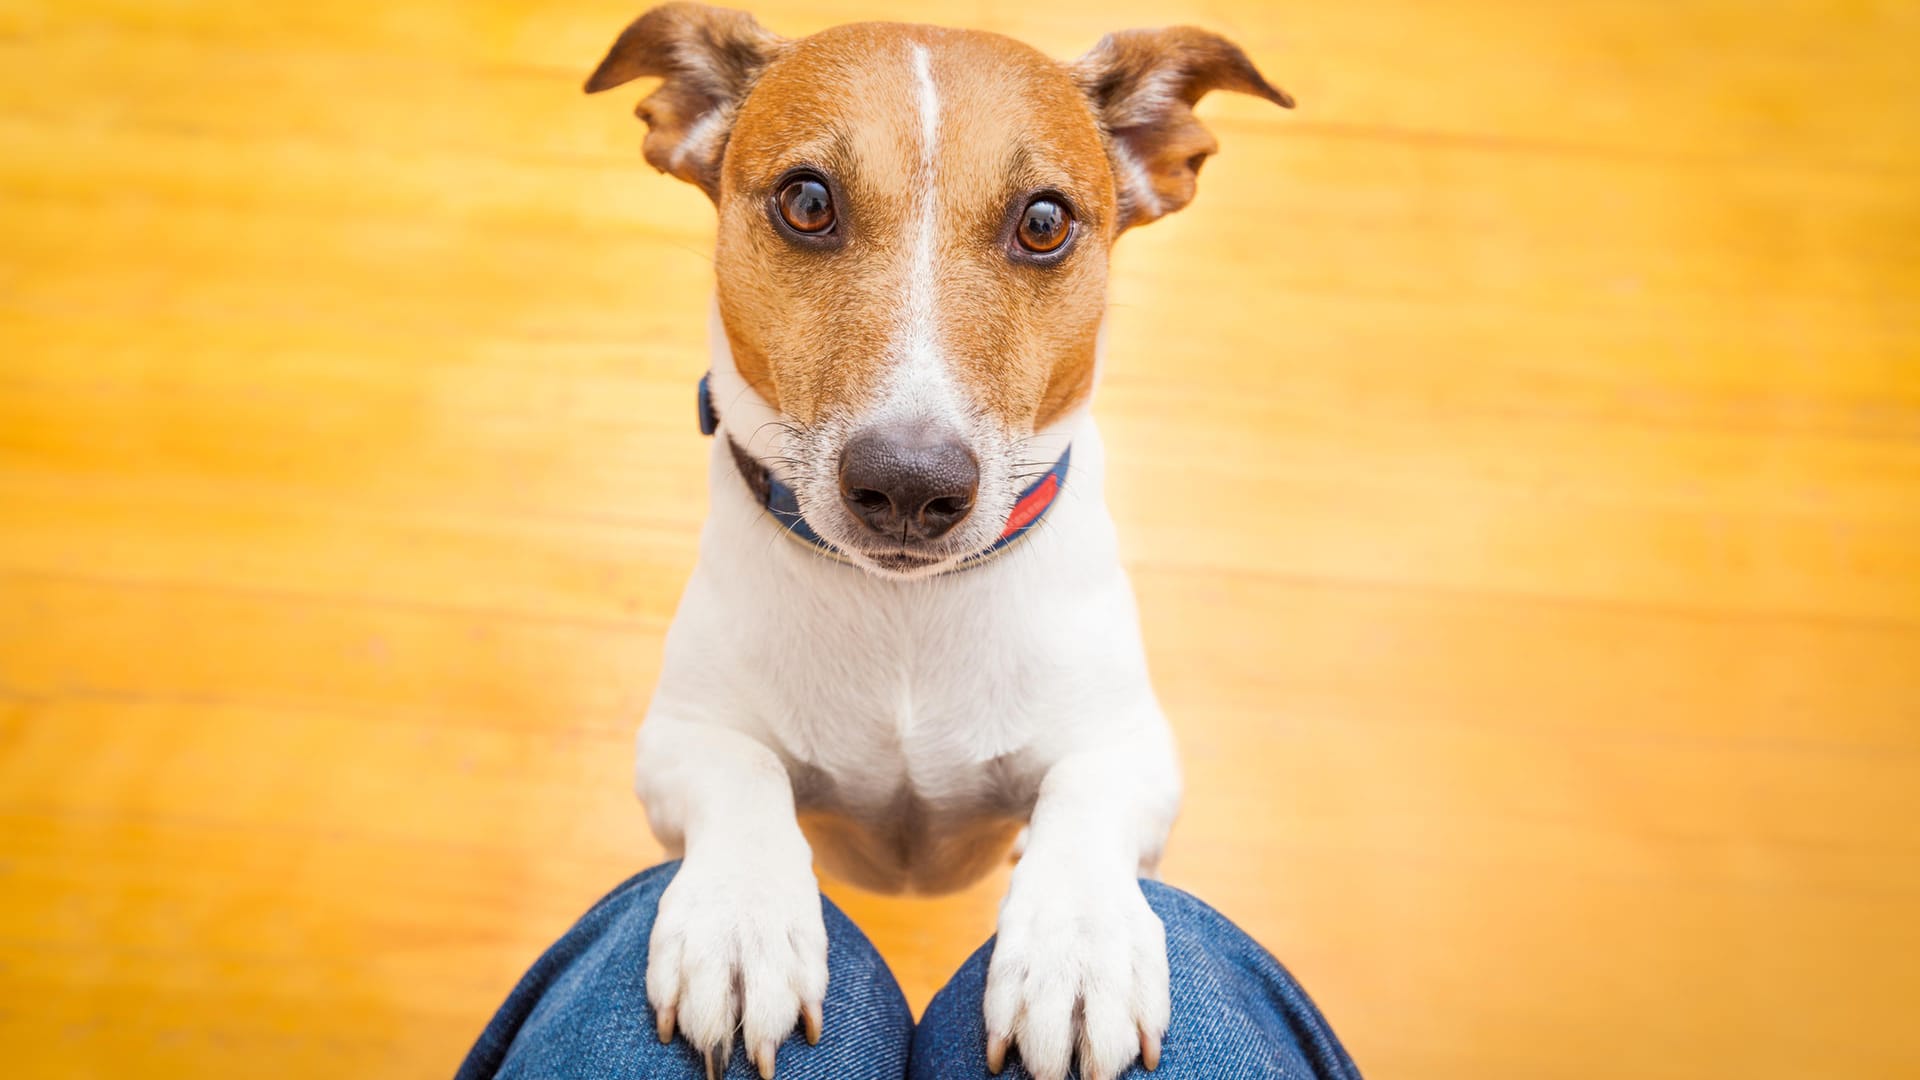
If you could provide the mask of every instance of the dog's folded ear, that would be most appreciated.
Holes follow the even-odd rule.
[[[587,93],[597,93],[642,77],[661,77],[662,84],[639,103],[635,113],[650,128],[643,145],[644,158],[658,169],[699,186],[717,201],[720,183],[720,164],[737,108],[760,75],[786,42],[760,26],[748,13],[681,1],[653,8],[628,25],[584,85]]]
[[[1290,109],[1295,103],[1288,94],[1270,85],[1238,46],[1217,35],[1191,26],[1149,30],[1131,30],[1109,34],[1068,69],[1089,100],[1105,134],[1115,180],[1119,230],[1149,222],[1186,205],[1193,199],[1199,167],[1218,148],[1215,139],[1193,114],[1193,106],[1211,90],[1229,90],[1258,96]]]

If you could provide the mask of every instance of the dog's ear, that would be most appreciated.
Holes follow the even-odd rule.
[[[1191,202],[1200,166],[1218,148],[1215,139],[1193,114],[1192,107],[1210,90],[1229,90],[1258,96],[1290,109],[1294,99],[1268,83],[1240,48],[1218,35],[1190,26],[1151,30],[1129,30],[1108,35],[1069,68],[1074,79],[1087,96],[1106,137],[1118,199],[1118,231],[1154,220]]]
[[[679,1],[650,9],[627,27],[586,82],[584,91],[594,94],[645,76],[662,77],[659,87],[641,101],[635,113],[650,128],[643,145],[644,158],[658,169],[701,187],[712,198],[718,201],[720,165],[737,107],[785,43],[744,12]]]

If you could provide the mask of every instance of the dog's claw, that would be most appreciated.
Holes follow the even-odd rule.
[[[1004,1070],[1007,1050],[1007,1040],[1000,1036],[989,1036],[987,1050],[987,1068],[990,1073],[997,1076]]]
[[[1140,1032],[1141,1059],[1144,1070],[1153,1071],[1159,1067],[1161,1047],[1159,1038],[1150,1034],[1146,1029],[1142,1028]]]
[[[752,1061],[757,1067],[761,1080],[773,1080],[775,1075],[778,1044],[769,1042],[762,1045],[757,1052],[750,1055]]]
[[[668,1005],[658,1010],[656,1020],[658,1040],[663,1044],[670,1044],[673,1039],[675,1030],[676,1010],[674,1006]]]
[[[733,1060],[733,1039],[729,1039],[707,1050],[707,1080],[718,1080],[726,1075],[726,1063]]]
[[[822,1035],[823,1023],[821,1003],[808,1003],[803,1008],[803,1017],[806,1041],[810,1046],[819,1044]]]

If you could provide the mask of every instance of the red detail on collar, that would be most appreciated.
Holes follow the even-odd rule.
[[[1059,488],[1057,477],[1049,474],[1042,483],[1018,502],[1010,513],[1007,524],[999,538],[1005,539],[1031,523],[1045,511],[1053,500]]]

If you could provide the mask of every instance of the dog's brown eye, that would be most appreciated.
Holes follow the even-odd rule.
[[[812,234],[824,232],[834,224],[835,218],[831,196],[825,184],[816,177],[804,176],[792,180],[782,187],[777,197],[779,211],[785,223],[798,232]]]
[[[1017,232],[1020,245],[1029,251],[1043,255],[1057,250],[1064,242],[1069,234],[1072,218],[1065,206],[1055,199],[1043,196],[1030,201],[1022,213]]]

